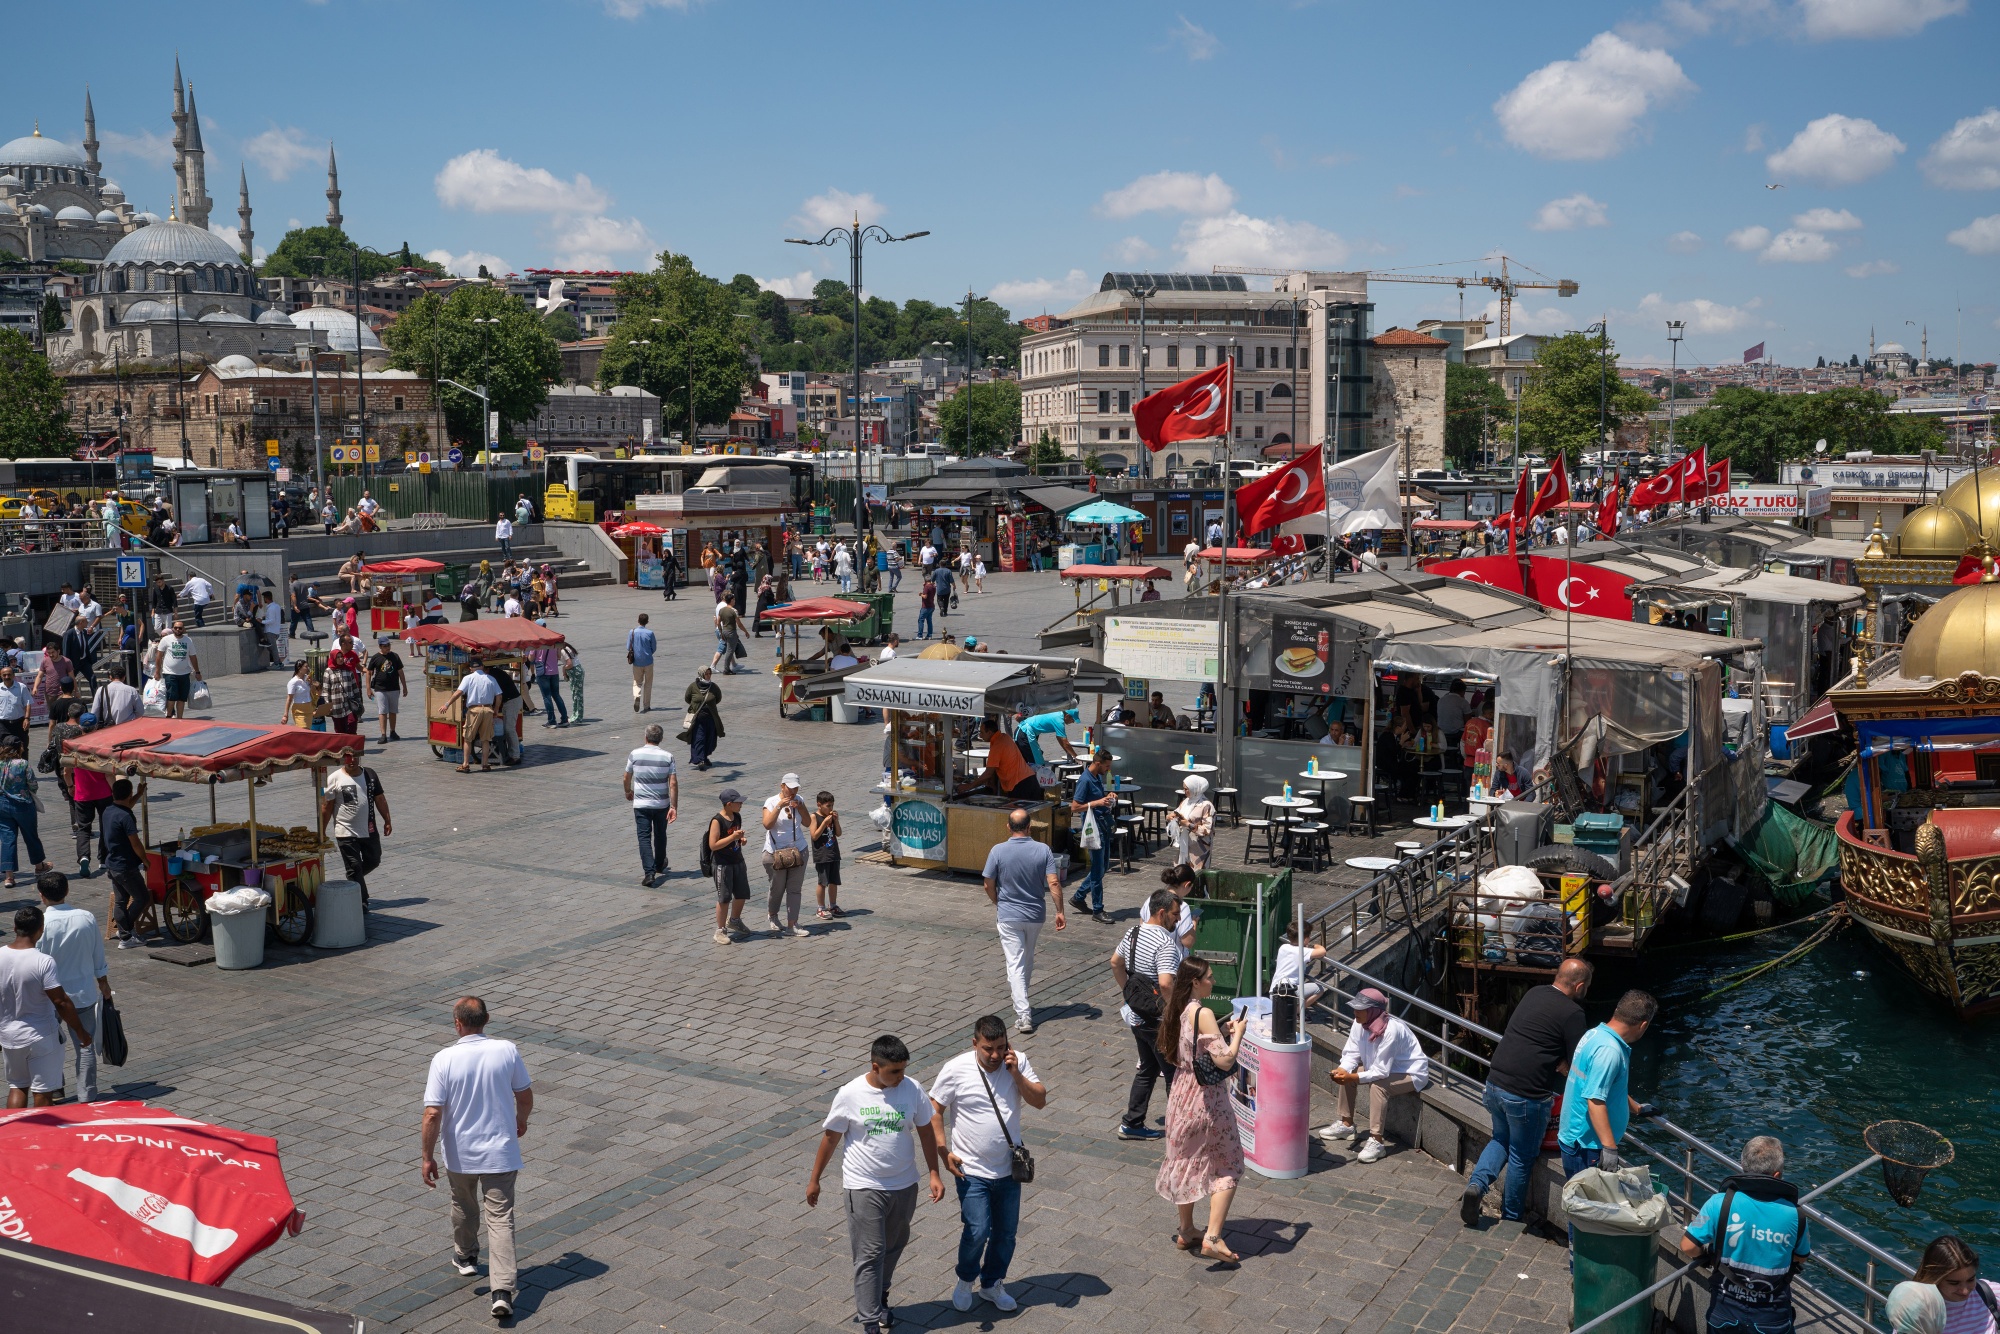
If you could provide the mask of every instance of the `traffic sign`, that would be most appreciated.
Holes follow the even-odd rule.
[[[116,561],[117,587],[121,589],[142,589],[147,586],[146,561],[143,556],[119,556]]]
[[[365,458],[368,463],[380,463],[380,446],[372,442],[365,445]]]
[[[265,445],[267,456],[274,457],[278,456],[280,452],[280,442],[275,439],[270,439],[265,441]]]
[[[429,451],[420,451],[418,455],[418,460],[420,464],[427,464],[432,461],[432,457]]]
[[[447,460],[455,465],[460,464],[463,460],[463,452],[459,447],[453,446],[447,451],[446,456]]]
[[[279,471],[282,465],[281,459],[275,456],[267,458],[267,468],[274,474]]]

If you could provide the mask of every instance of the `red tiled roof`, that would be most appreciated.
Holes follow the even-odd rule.
[[[1374,346],[1424,347],[1444,348],[1450,346],[1446,341],[1406,329],[1393,328],[1371,339]]]

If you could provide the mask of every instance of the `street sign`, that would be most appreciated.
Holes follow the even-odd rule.
[[[369,463],[380,463],[380,445],[371,442],[365,446],[365,460]]]
[[[281,469],[282,463],[281,459],[275,456],[267,458],[267,466],[268,470],[275,474]]]
[[[545,450],[543,446],[530,443],[526,450],[527,459],[532,462],[542,462],[545,456]]]
[[[278,456],[280,452],[280,442],[275,439],[270,439],[265,441],[265,445],[267,456],[274,457]]]
[[[418,460],[420,464],[427,464],[432,461],[432,457],[429,451],[420,451],[418,455]]]
[[[280,483],[290,482],[291,478],[291,470],[287,467],[279,467],[274,470],[274,480]]]
[[[329,447],[330,461],[335,464],[341,464],[347,462],[347,447],[340,444],[335,444]]]
[[[458,446],[453,446],[446,452],[446,459],[450,462],[455,465],[462,463],[463,459],[463,452]]]
[[[147,586],[146,561],[143,556],[119,556],[116,561],[117,587],[121,589],[142,589]]]

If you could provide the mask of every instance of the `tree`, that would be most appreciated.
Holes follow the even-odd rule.
[[[1817,357],[1816,368],[1826,368],[1826,361],[1824,356]]]
[[[1032,448],[1028,461],[1030,467],[1037,468],[1043,466],[1060,464],[1064,462],[1064,454],[1058,441],[1045,428]]]
[[[1761,481],[1776,481],[1781,463],[1815,457],[1817,440],[1826,439],[1830,456],[1857,449],[1887,454],[1910,454],[1943,445],[1943,427],[1933,419],[1887,414],[1890,399],[1869,390],[1848,386],[1817,394],[1785,395],[1742,387],[1718,388],[1709,405],[1678,421],[1677,438],[1687,451],[1705,445],[1711,461],[1728,457],[1738,469]]]
[[[341,227],[321,226],[289,230],[274,248],[260,271],[264,276],[282,276],[300,279],[323,277],[335,279],[353,277],[353,253],[359,251],[361,281],[366,282],[400,268],[412,268],[442,277],[445,271],[440,264],[411,254],[406,243],[399,252],[385,254],[356,244]]]
[[[559,344],[576,341],[582,337],[582,331],[574,312],[567,309],[560,309],[542,315],[543,326]]]
[[[50,368],[45,356],[20,331],[0,329],[0,456],[11,458],[67,456],[76,445],[68,430],[69,415],[64,403],[64,383]]]
[[[740,303],[753,299],[735,286],[723,284],[698,272],[688,257],[662,251],[652,272],[621,277],[614,292],[619,315],[605,348],[598,372],[599,387],[633,383],[662,399],[662,432],[687,423],[691,409],[697,424],[724,424],[740,402],[750,374],[742,339]]]
[[[533,419],[547,399],[547,387],[561,375],[561,354],[542,318],[516,298],[495,287],[470,284],[453,289],[445,299],[428,292],[382,331],[392,366],[471,386],[487,385],[492,409],[500,414],[503,428]],[[483,442],[485,438],[478,397],[440,382],[438,390],[453,439]]]
[[[60,332],[65,328],[62,300],[53,291],[46,293],[42,305],[41,323],[43,335]]]
[[[958,393],[940,403],[938,413],[940,439],[950,451],[961,456],[996,454],[1010,449],[1018,437],[1021,426],[1021,393],[1019,383],[1013,380],[996,380],[962,386]],[[967,410],[971,417],[970,442],[968,447]]]
[[[1544,341],[1522,388],[1520,415],[1522,443],[1547,457],[1561,450],[1572,462],[1585,450],[1600,448],[1604,441],[1600,434],[1600,391],[1603,397],[1605,430],[1615,433],[1622,417],[1646,413],[1655,403],[1649,394],[1618,379],[1615,343],[1599,335],[1572,332]]]
[[[1486,437],[1485,431],[1488,421],[1501,421],[1510,414],[1510,406],[1500,386],[1485,368],[1449,361],[1446,366],[1445,407],[1445,448],[1447,460],[1456,466],[1477,466]]]

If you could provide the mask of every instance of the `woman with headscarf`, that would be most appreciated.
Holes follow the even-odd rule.
[[[1188,775],[1182,784],[1183,800],[1166,818],[1171,831],[1175,834],[1176,862],[1188,864],[1196,871],[1204,870],[1212,850],[1215,809],[1208,797],[1209,781],[1200,775]]]
[[[687,727],[677,737],[689,744],[691,768],[706,771],[711,765],[710,756],[717,740],[725,733],[719,717],[720,689],[713,680],[712,668],[704,665],[684,693],[684,701],[687,707]]]
[[[777,602],[774,579],[772,575],[766,574],[760,578],[755,594],[755,602],[752,618],[753,637],[761,638],[762,632],[761,624],[763,613]]]
[[[1888,1296],[1885,1312],[1891,1334],[1944,1334],[1947,1311],[1945,1300],[1936,1286],[1926,1282],[1906,1281],[1896,1284]]]
[[[476,573],[462,584],[459,590],[460,622],[477,620],[479,611],[484,604],[493,579],[490,561],[482,559]]]

